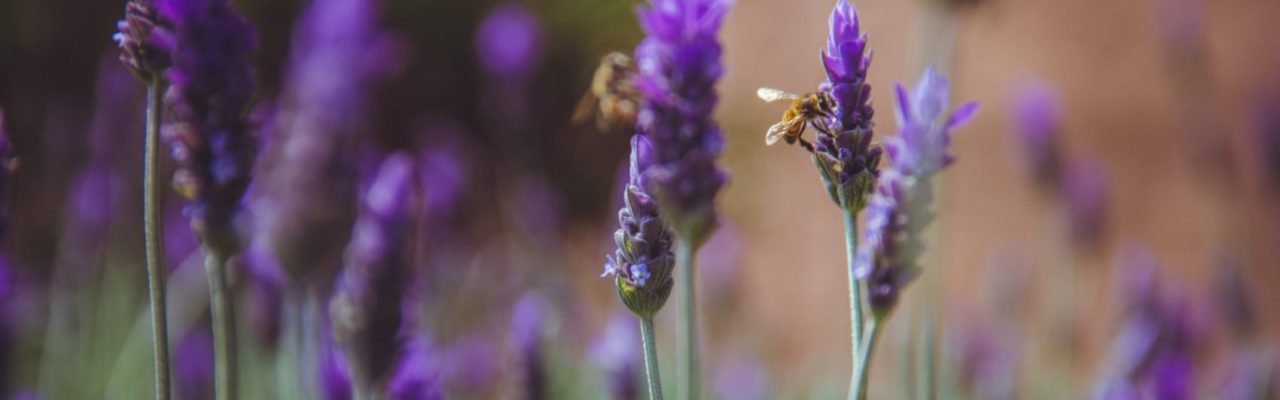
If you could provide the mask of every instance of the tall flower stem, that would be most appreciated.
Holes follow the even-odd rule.
[[[695,259],[697,250],[691,241],[681,237],[678,242],[677,263],[683,284],[681,291],[681,317],[682,323],[680,327],[680,355],[682,359],[679,364],[678,383],[679,397],[683,400],[697,400],[700,396],[700,369],[696,309]]]
[[[859,372],[862,367],[859,363],[859,353],[864,323],[861,287],[855,275],[855,262],[857,247],[857,217],[855,212],[846,209],[842,211],[844,218],[847,257],[848,263],[848,278],[850,305],[851,333],[851,357],[854,362],[851,374],[849,394],[851,399],[856,390]]]
[[[663,395],[661,385],[655,340],[655,336],[652,317],[647,318],[641,317],[640,322],[641,335],[643,344],[647,386],[650,400],[663,400]]]
[[[143,186],[144,196],[144,233],[149,300],[151,312],[153,343],[155,400],[166,400],[170,398],[170,368],[167,327],[167,312],[165,304],[165,283],[163,261],[163,246],[160,225],[161,220],[159,203],[160,191],[157,177],[159,173],[160,133],[163,82],[158,78],[153,78],[148,84],[148,97]]]
[[[879,327],[883,321],[881,318],[873,318],[867,322],[866,327],[867,330],[865,340],[862,344],[862,348],[858,351],[857,374],[855,378],[854,390],[850,394],[850,400],[865,400],[867,396],[868,379],[870,370],[869,365],[879,334]]]
[[[213,331],[215,372],[215,398],[219,400],[235,399],[236,379],[236,353],[234,316],[226,280],[225,268],[227,257],[205,248],[210,252],[206,257],[206,265],[210,294],[210,307]]]

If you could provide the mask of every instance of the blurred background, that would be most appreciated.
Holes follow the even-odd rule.
[[[908,399],[936,390],[946,398],[1099,398],[1121,382],[1144,388],[1170,375],[1203,398],[1278,398],[1276,285],[1280,285],[1280,35],[1280,2],[1257,0],[1012,1],[1008,0],[855,1],[876,58],[870,73],[879,136],[894,135],[892,83],[912,83],[928,63],[952,77],[954,103],[975,99],[984,106],[974,122],[956,132],[957,163],[944,173],[923,278],[908,289],[875,356],[871,397]],[[430,349],[432,372],[449,398],[510,398],[529,377],[520,360],[536,355],[549,398],[627,398],[620,382],[636,376],[639,343],[610,281],[599,277],[612,241],[629,135],[569,121],[602,54],[632,51],[642,35],[633,15],[637,0],[428,1],[375,1],[377,33],[363,57],[376,58],[361,110],[325,109],[329,113],[359,113],[359,145],[350,168],[366,183],[379,158],[396,150],[413,154],[426,188],[414,259],[416,337]],[[41,398],[144,398],[150,374],[140,203],[144,89],[121,65],[112,38],[124,1],[13,0],[0,3],[0,109],[19,164],[8,189],[10,224],[2,249],[7,265],[0,287],[5,318],[0,387],[5,396],[37,395]],[[825,194],[809,157],[794,146],[765,147],[760,137],[784,110],[754,97],[759,86],[811,92],[824,77],[818,61],[833,0],[737,0],[722,30],[726,66],[717,113],[728,143],[721,163],[733,179],[719,199],[724,224],[698,257],[707,390],[716,398],[841,398],[849,375],[847,287],[840,215]],[[237,0],[232,3],[258,29],[256,131],[264,144],[295,126],[290,92],[303,85],[300,22],[313,3],[295,0]],[[170,269],[170,314],[180,398],[207,398],[209,368],[199,247],[182,217],[181,200],[166,190],[166,264]],[[273,397],[282,302],[277,284],[246,266],[236,279],[247,339],[266,351],[247,359],[246,393]],[[667,373],[674,373],[676,316],[670,306],[658,315],[659,346]]]

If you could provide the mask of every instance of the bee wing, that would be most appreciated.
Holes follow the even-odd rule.
[[[800,98],[801,96],[778,89],[764,87],[757,89],[757,96],[761,99],[767,102],[772,102],[780,100],[792,100]]]
[[[598,98],[592,90],[585,93],[576,106],[575,110],[571,118],[573,125],[577,126],[581,126],[598,113]]]
[[[799,117],[773,124],[768,130],[765,137],[765,145],[773,145],[788,135],[788,133],[803,127],[798,125],[803,125],[807,121],[802,117]]]

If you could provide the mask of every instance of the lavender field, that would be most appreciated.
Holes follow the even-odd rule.
[[[943,399],[1280,400],[1280,395],[1280,172],[1280,2],[1260,0],[7,0],[0,3],[0,399],[388,399]]]

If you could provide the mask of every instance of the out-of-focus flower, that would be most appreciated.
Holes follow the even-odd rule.
[[[185,334],[175,347],[174,354],[174,371],[177,397],[182,399],[205,400],[213,398],[214,364],[214,353],[212,339],[205,326],[198,329],[194,329]]]
[[[1255,122],[1254,133],[1254,144],[1263,169],[1270,185],[1273,190],[1280,189],[1280,96],[1263,97],[1256,101],[1254,113]]]
[[[250,181],[250,174],[256,151],[247,116],[254,89],[253,72],[249,57],[256,47],[253,28],[233,11],[226,0],[163,0],[158,5],[159,13],[174,25],[176,41],[172,54],[173,65],[166,73],[170,85],[166,96],[174,110],[175,120],[165,128],[164,135],[172,147],[172,154],[179,166],[173,181],[175,189],[190,202],[184,212],[201,242],[213,252],[226,256],[239,251],[239,238],[231,224]]]
[[[1182,60],[1189,56],[1196,56],[1203,51],[1204,41],[1204,3],[1200,0],[1152,0],[1153,14],[1158,35],[1162,43],[1172,55]]]
[[[885,145],[892,162],[881,174],[876,191],[869,201],[863,243],[855,258],[855,275],[867,283],[870,307],[873,313],[882,315],[892,310],[902,289],[919,274],[918,260],[924,249],[923,230],[934,217],[930,207],[933,195],[931,178],[940,170],[953,162],[954,157],[948,153],[952,130],[966,123],[977,111],[977,103],[965,103],[948,116],[949,82],[931,66],[924,74],[910,95],[902,85],[897,85],[899,135],[885,139]]]
[[[1069,222],[1071,237],[1074,243],[1081,246],[1092,246],[1097,245],[1102,235],[1106,220],[1109,191],[1109,180],[1105,169],[1100,162],[1087,158],[1080,157],[1070,162],[1063,177],[1062,192]]]
[[[1252,346],[1244,345],[1235,349],[1226,363],[1226,374],[1220,390],[1222,399],[1235,400],[1256,400],[1273,399],[1280,394],[1280,354],[1272,348],[1259,349]]]
[[[729,178],[715,163],[723,149],[722,133],[712,116],[718,97],[714,86],[725,71],[721,62],[722,50],[716,36],[731,2],[726,0],[650,0],[649,6],[639,8],[638,19],[647,36],[635,49],[637,72],[634,84],[643,97],[636,127],[652,141],[654,156],[642,168],[649,177],[649,187],[643,188],[652,192],[662,205],[664,215],[682,238],[697,246],[709,238],[717,223],[714,199]]]
[[[1244,276],[1244,272],[1235,258],[1224,255],[1223,261],[1213,269],[1217,271],[1217,278],[1216,291],[1219,309],[1230,332],[1237,338],[1246,338],[1254,332],[1256,327],[1256,318],[1249,286]]]
[[[547,374],[543,361],[542,337],[546,310],[545,299],[535,294],[525,294],[514,305],[511,318],[511,338],[515,347],[517,360],[519,366],[517,390],[518,398],[531,400],[548,398],[548,385]]]
[[[259,340],[269,349],[275,349],[282,330],[284,310],[286,278],[276,261],[267,250],[255,244],[246,249],[237,259],[237,267],[248,276],[245,293],[246,317],[249,327]]]
[[[636,343],[640,343],[639,327],[635,318],[620,312],[611,317],[602,335],[593,347],[591,357],[594,363],[603,370],[606,377],[611,400],[639,400],[641,393],[641,384],[639,378],[642,359]]]
[[[537,17],[524,7],[515,3],[508,3],[497,6],[481,23],[477,35],[477,52],[482,63],[492,73],[503,76],[524,75],[531,71],[538,61],[541,45],[541,29]]]
[[[449,390],[448,394],[452,397],[473,398],[482,398],[493,397],[493,389],[500,371],[495,342],[480,334],[472,334],[459,339],[440,350],[439,361],[440,370]],[[490,396],[484,396],[480,394],[490,394]]]
[[[171,64],[170,53],[173,49],[177,39],[170,22],[159,15],[153,0],[134,0],[126,3],[125,18],[117,22],[117,31],[112,37],[121,50],[120,59],[136,77],[144,81],[149,81],[155,77],[162,77],[165,71]]]
[[[742,356],[733,356],[721,361],[714,380],[715,397],[721,399],[750,400],[761,400],[770,398],[768,385],[769,379],[769,374],[764,365]]]
[[[945,348],[950,349],[961,386],[974,398],[997,400],[1010,400],[1016,398],[1015,387],[1018,376],[1017,365],[1022,339],[1013,324],[1005,320],[993,319],[978,315],[968,314],[960,318],[950,320],[954,326],[947,330],[951,344]]]
[[[443,385],[433,353],[434,350],[428,341],[423,338],[417,338],[407,342],[404,347],[404,353],[395,372],[388,385],[387,396],[388,400],[436,400],[443,399]]]
[[[630,182],[625,189],[625,205],[619,212],[619,228],[614,235],[617,248],[613,255],[607,257],[603,276],[613,276],[617,286],[619,297],[628,308],[642,318],[650,318],[664,305],[670,294],[674,281],[671,275],[675,262],[672,250],[672,234],[659,214],[659,205],[646,191],[646,171],[641,168],[648,165],[653,152],[644,136],[636,134],[631,141]]]
[[[836,102],[836,121],[830,122],[831,135],[821,134],[817,136],[813,161],[818,168],[829,196],[840,207],[854,213],[862,210],[879,174],[878,167],[882,149],[871,145],[874,128],[874,110],[871,104],[871,87],[866,78],[873,54],[867,47],[867,34],[861,31],[856,8],[846,0],[840,0],[831,12],[827,45],[822,54],[823,65],[828,77],[821,86],[821,90],[829,92]]]
[[[319,380],[320,393],[323,400],[350,400],[352,396],[352,385],[349,367],[345,358],[337,349],[333,348],[331,341],[326,340],[326,347],[321,350],[319,367],[317,371]]]
[[[926,179],[953,162],[955,158],[948,152],[951,141],[951,131],[969,122],[979,109],[978,102],[969,102],[961,105],[953,111],[948,110],[950,91],[949,80],[934,67],[929,67],[909,94],[901,83],[895,86],[898,104],[896,117],[899,127],[899,136],[885,139],[886,149],[892,162],[891,168],[903,175]]]
[[[1036,83],[1022,87],[1016,95],[1013,107],[1014,125],[1014,143],[1019,150],[1022,159],[1037,185],[1046,190],[1053,191],[1058,187],[1061,177],[1063,158],[1061,140],[1061,105],[1056,93],[1049,85],[1041,83]]]
[[[1156,262],[1150,254],[1141,250],[1129,250],[1120,257],[1117,266],[1128,309],[1126,320],[1112,346],[1105,365],[1104,380],[1094,398],[1121,399],[1117,394],[1123,388],[1139,397],[1131,398],[1188,399],[1195,396],[1195,386],[1198,375],[1193,360],[1195,353],[1204,341],[1206,326],[1203,312],[1185,292],[1162,286],[1158,280]]]
[[[388,58],[383,35],[375,28],[376,2],[371,0],[316,0],[308,9],[294,34],[291,58],[280,111],[279,131],[266,152],[257,186],[261,194],[253,206],[261,237],[275,254],[289,278],[303,283],[326,282],[340,264],[342,247],[347,241],[355,211],[356,174],[354,169],[358,137],[367,117],[367,92],[372,81],[382,73]]]
[[[357,221],[347,251],[347,265],[335,287],[335,294],[330,306],[335,342],[344,348],[356,384],[376,388],[385,385],[401,353],[402,302],[405,296],[408,268],[407,261],[409,220],[407,210],[413,176],[413,160],[405,154],[398,153],[390,156],[383,162],[365,197],[360,217]]]

